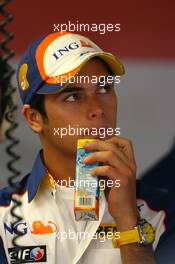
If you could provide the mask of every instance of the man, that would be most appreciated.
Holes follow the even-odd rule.
[[[153,251],[156,247],[160,237],[164,232],[164,215],[163,211],[156,212],[148,206],[141,194],[136,200],[136,165],[131,141],[122,137],[106,133],[104,139],[100,138],[100,129],[103,128],[105,132],[116,128],[117,98],[113,83],[109,80],[101,85],[101,77],[115,76],[124,74],[124,68],[120,61],[111,54],[103,52],[98,46],[88,39],[80,35],[67,32],[63,34],[57,33],[50,34],[39,39],[32,43],[22,58],[18,69],[17,76],[20,95],[23,102],[22,112],[30,128],[39,135],[42,145],[42,149],[38,155],[31,172],[21,180],[22,189],[20,193],[15,193],[9,188],[1,189],[0,196],[0,234],[2,242],[1,253],[1,263],[29,263],[33,262],[54,263],[125,263],[132,263],[136,264],[155,263]],[[93,152],[82,161],[87,165],[99,161],[101,165],[91,171],[92,175],[114,182],[117,180],[121,183],[119,188],[113,185],[100,192],[99,220],[93,221],[75,221],[73,203],[74,197],[74,188],[70,186],[60,186],[61,180],[75,180],[76,154],[77,138],[94,138],[94,142],[84,144],[85,150]],[[69,127],[73,128],[82,127],[88,128],[91,133],[93,128],[97,128],[97,134],[74,135],[74,136],[64,134],[64,137],[57,133],[58,129]],[[23,217],[23,221],[12,227],[13,218],[9,212],[13,204],[12,197],[18,198],[22,203],[21,207],[17,209],[17,213]],[[18,244],[23,247],[15,249],[12,244],[12,239],[18,231],[23,232],[23,236],[18,239]],[[83,83],[71,77],[78,77],[88,76]],[[84,239],[75,234],[86,233],[91,235]],[[98,82],[89,82],[96,75]],[[107,230],[112,230],[112,238],[108,236]],[[102,236],[98,234],[99,230],[105,230]],[[73,240],[70,234],[74,235]],[[102,244],[101,237],[104,239]]]

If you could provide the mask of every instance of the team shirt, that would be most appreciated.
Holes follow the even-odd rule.
[[[104,192],[100,192],[99,220],[95,221],[76,221],[74,215],[74,187],[67,188],[53,183],[48,175],[42,160],[40,151],[37,157],[31,172],[24,177],[21,182],[22,189],[20,193],[13,193],[11,187],[3,188],[0,192],[0,263],[4,264],[31,263],[51,263],[84,264],[95,263],[99,264],[108,263],[121,263],[120,249],[113,247],[111,238],[107,232],[117,232],[117,226],[114,220],[108,211],[108,207]],[[137,204],[141,217],[151,223],[156,230],[155,240],[153,244],[153,248],[157,256],[165,246],[170,236],[174,230],[174,223],[172,217],[175,207],[175,203],[170,204],[165,202],[164,193],[154,193],[150,187],[137,180]],[[15,213],[23,218],[16,226],[12,227],[12,224],[15,220],[11,214],[11,210],[14,204],[13,197],[21,201],[22,205],[16,208]],[[18,230],[23,234],[17,241],[19,248],[15,248],[12,243],[12,239],[16,236]],[[162,205],[164,201],[164,209]]]

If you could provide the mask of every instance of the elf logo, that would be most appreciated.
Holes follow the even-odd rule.
[[[28,263],[32,263],[45,262],[47,261],[46,250],[46,246],[44,245],[38,245],[40,246],[35,246],[19,247],[9,248],[8,250],[10,258],[10,262],[11,264]]]
[[[80,40],[80,44],[77,42],[71,42],[70,44],[63,47],[59,49],[54,53],[53,54],[54,58],[57,60],[61,57],[66,53],[71,52],[69,51],[77,49],[81,46],[82,47],[90,48],[94,48],[92,46],[84,41]]]

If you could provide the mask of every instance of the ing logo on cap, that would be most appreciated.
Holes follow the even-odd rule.
[[[19,84],[20,88],[24,91],[28,89],[29,87],[29,83],[28,83],[26,75],[27,75],[28,65],[26,64],[24,64],[20,67],[19,72],[18,78],[19,80]]]

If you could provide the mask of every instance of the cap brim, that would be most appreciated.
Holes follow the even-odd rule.
[[[109,66],[115,76],[116,75],[120,76],[122,75],[126,72],[125,71],[123,64],[120,61],[120,60],[110,53],[99,51],[101,52],[87,53],[82,60],[81,64],[80,64],[78,69],[73,76],[74,76],[80,72],[80,71],[87,62],[91,59],[95,57],[99,57],[100,58],[105,62],[106,62],[108,66]],[[65,83],[50,84],[47,84],[47,83],[41,86],[39,90],[35,93],[40,94],[52,94],[57,93],[61,91],[66,88],[69,84],[69,82]]]

